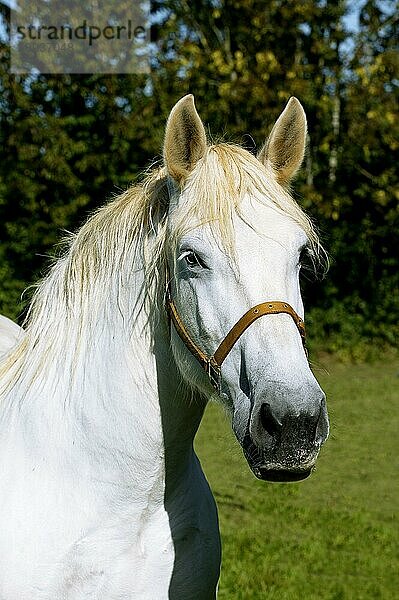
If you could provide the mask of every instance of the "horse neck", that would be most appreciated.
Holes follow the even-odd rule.
[[[37,447],[39,454],[47,452],[55,465],[75,463],[86,468],[111,473],[114,483],[125,484],[126,488],[138,490],[157,480],[157,488],[162,495],[162,483],[167,469],[170,486],[183,475],[192,456],[192,441],[203,413],[204,403],[190,401],[170,351],[168,326],[163,312],[159,317],[159,322],[152,335],[143,310],[136,316],[134,326],[127,328],[126,320],[116,306],[103,315],[94,331],[80,331],[80,340],[91,339],[79,353],[70,340],[58,340],[57,352],[53,353],[27,390],[16,384],[9,399],[18,407],[18,419],[22,426],[26,443]],[[121,298],[122,303],[135,302],[133,298]]]

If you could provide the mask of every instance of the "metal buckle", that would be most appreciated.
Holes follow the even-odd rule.
[[[212,362],[211,363],[212,359],[210,359],[207,364],[207,373],[211,383],[215,390],[220,394],[221,388],[221,371],[220,367]]]

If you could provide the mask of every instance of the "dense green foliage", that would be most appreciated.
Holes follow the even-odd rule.
[[[331,423],[331,435],[320,455],[317,470],[304,482],[292,484],[274,484],[258,481],[250,473],[238,443],[234,442],[231,427],[218,406],[209,405],[197,439],[197,450],[218,504],[223,548],[222,569],[219,600],[371,600],[396,598],[399,587],[399,569],[397,549],[397,477],[399,449],[394,412],[399,370],[399,363],[387,361],[372,366],[360,365],[350,366],[328,362],[330,375],[320,371],[317,376],[327,394]]]
[[[362,3],[358,31],[348,32],[345,17],[352,4],[344,1],[220,0],[156,0],[152,8],[157,15],[153,33],[157,48],[150,75],[88,76],[66,75],[14,76],[9,74],[9,49],[5,39],[0,45],[0,279],[0,311],[15,318],[22,312],[21,293],[39,274],[64,230],[76,229],[87,213],[135,178],[160,153],[165,119],[174,102],[186,92],[194,92],[202,118],[216,136],[227,132],[228,138],[253,149],[255,139],[259,148],[288,97],[295,94],[305,106],[309,123],[309,148],[304,168],[295,185],[296,197],[317,222],[331,257],[331,269],[326,282],[303,282],[312,335],[326,348],[361,357],[378,344],[396,345],[399,334],[399,196],[394,157],[398,147],[398,122],[395,118],[398,82],[398,55],[394,43],[397,27],[394,1],[368,0]]]

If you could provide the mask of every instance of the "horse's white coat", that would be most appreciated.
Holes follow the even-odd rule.
[[[145,310],[136,311],[133,327],[128,321],[145,285],[144,271],[134,251],[134,261],[125,260],[127,273],[111,272],[108,289],[113,290],[119,277],[118,296],[99,304],[108,294],[93,281],[84,308],[88,317],[82,318],[78,304],[58,310],[56,290],[67,284],[74,263],[60,261],[42,291],[46,330],[56,332],[48,347],[44,341],[38,357],[35,345],[24,363],[24,340],[17,349],[14,362],[6,363],[0,390],[0,600],[210,600],[215,597],[220,561],[220,544],[215,503],[192,446],[206,402],[192,387],[210,393],[209,381],[172,331],[173,360],[170,350],[170,332],[163,310],[155,327],[149,327]],[[191,333],[210,353],[234,322],[251,306],[272,297],[289,301],[298,313],[303,313],[298,281],[298,256],[306,237],[295,221],[271,204],[246,196],[233,224],[236,261],[229,261],[214,239],[214,231],[206,224],[188,233],[179,241],[175,263],[172,256],[176,302]],[[276,387],[279,382],[304,394],[318,387],[305,359],[298,332],[287,314],[260,319],[235,347],[222,370],[229,393],[228,405],[234,415],[239,438],[239,421],[250,415],[239,387],[239,366],[244,352],[255,387],[271,380]],[[188,277],[183,265],[188,246],[204,257],[210,267],[206,275]],[[10,351],[21,332],[3,318],[0,322],[0,348]],[[168,226],[173,229],[174,207],[172,203]],[[29,358],[36,368],[29,374]],[[68,318],[68,326],[59,317]]]
[[[22,339],[23,335],[23,330],[15,323],[6,317],[0,314],[0,357],[8,352]]]

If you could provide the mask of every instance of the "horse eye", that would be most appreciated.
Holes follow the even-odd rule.
[[[187,252],[184,257],[186,264],[189,268],[201,267],[203,266],[201,262],[197,256],[194,252]]]

